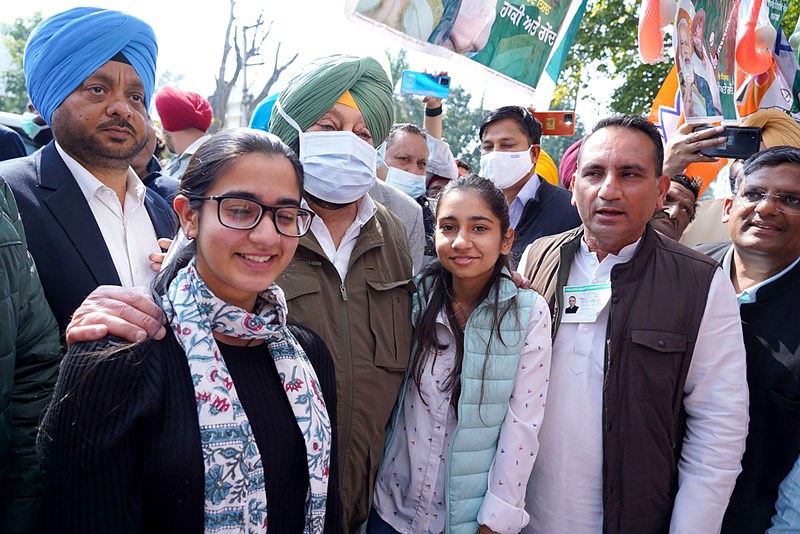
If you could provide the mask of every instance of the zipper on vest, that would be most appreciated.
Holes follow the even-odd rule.
[[[322,266],[322,262],[320,261],[312,260],[308,260],[307,263],[310,266],[314,266],[314,267],[318,266]]]
[[[340,286],[340,290],[343,301],[347,301],[347,292],[344,284],[343,282]]]

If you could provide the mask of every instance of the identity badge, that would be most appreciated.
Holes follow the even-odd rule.
[[[608,302],[611,296],[611,282],[606,283],[577,286],[566,286],[564,289],[564,308],[562,318],[562,323],[590,323],[595,322],[597,318]]]

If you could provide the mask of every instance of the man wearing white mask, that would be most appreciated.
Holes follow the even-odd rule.
[[[433,234],[435,223],[435,217],[426,197],[426,187],[427,171],[429,163],[429,150],[428,137],[424,130],[413,124],[403,123],[393,125],[384,144],[384,151],[383,163],[378,167],[377,176],[388,185],[404,193],[418,204],[422,211],[424,226],[424,263],[427,264],[435,255],[435,250],[433,244]],[[412,248],[415,244],[409,243]]]
[[[347,531],[355,531],[367,518],[374,481],[383,450],[385,429],[411,352],[411,290],[412,262],[402,220],[367,195],[376,180],[377,145],[382,144],[393,122],[391,81],[375,59],[349,56],[333,56],[312,62],[280,93],[268,129],[298,151],[305,172],[304,197],[315,214],[310,233],[300,239],[293,261],[276,283],[285,291],[291,320],[312,329],[322,337],[331,352],[336,370],[341,492]]]
[[[503,191],[509,204],[510,223],[515,230],[515,238],[511,253],[513,260],[518,262],[525,248],[538,238],[560,233],[580,226],[581,220],[575,207],[571,205],[571,194],[566,190],[548,183],[534,172],[540,151],[541,125],[526,109],[518,106],[504,106],[491,111],[484,119],[479,130],[481,146],[480,175],[490,180]]]

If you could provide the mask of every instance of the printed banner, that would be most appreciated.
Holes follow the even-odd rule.
[[[404,43],[420,51],[447,57],[463,58],[482,66],[516,86],[531,91],[544,81],[542,90],[552,92],[584,12],[587,0],[349,0],[347,10],[349,18],[380,26],[403,39]]]
[[[722,120],[727,123],[736,123],[737,117],[734,96],[734,69],[737,26],[740,0],[681,0],[678,5],[674,30],[674,51],[684,116],[687,122],[714,122]]]

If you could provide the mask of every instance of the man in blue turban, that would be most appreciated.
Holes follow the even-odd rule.
[[[62,331],[83,299],[99,285],[146,286],[156,273],[151,269],[149,255],[161,252],[157,239],[173,236],[173,212],[165,200],[147,189],[129,165],[147,141],[146,115],[154,87],[157,47],[153,29],[142,20],[118,11],[82,7],[65,11],[44,20],[33,30],[26,45],[23,66],[31,102],[52,129],[55,140],[32,156],[2,163],[0,171],[17,198],[29,248],[40,271],[44,293]]]

